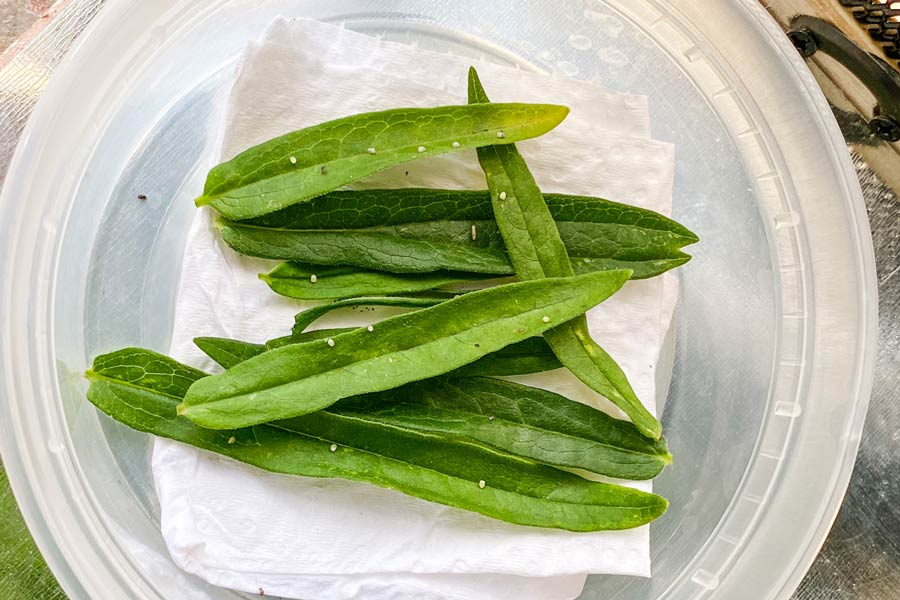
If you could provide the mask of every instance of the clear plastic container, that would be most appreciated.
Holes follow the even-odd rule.
[[[872,379],[876,318],[874,265],[863,201],[840,134],[824,99],[797,54],[755,0],[563,0],[559,1],[301,0],[121,0],[107,4],[54,76],[21,141],[0,200],[0,370],[0,437],[4,463],[29,526],[50,565],[72,598],[196,599],[237,597],[179,571],[170,561],[159,532],[157,508],[148,473],[148,439],[101,416],[85,401],[82,373],[94,354],[128,344],[166,348],[184,237],[194,209],[190,200],[203,183],[233,60],[275,15],[315,17],[393,39],[597,81],[611,89],[649,95],[654,137],[677,144],[674,215],[703,237],[692,262],[679,272],[684,286],[676,321],[673,376],[663,419],[678,461],[657,482],[657,490],[671,500],[671,510],[652,526],[653,579],[591,577],[583,596],[589,599],[786,599],[813,559],[836,514],[851,471]]]

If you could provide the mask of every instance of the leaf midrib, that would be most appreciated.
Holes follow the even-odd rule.
[[[308,233],[382,233],[393,236],[377,229],[389,227],[401,227],[405,225],[420,225],[428,223],[490,223],[497,224],[495,219],[474,219],[470,220],[458,219],[431,219],[423,221],[415,221],[363,227],[338,227],[314,228],[280,227],[250,223],[246,221],[228,219],[223,217],[218,217],[216,225],[221,226],[238,227],[257,230],[284,232]],[[652,234],[667,234],[673,237],[672,243],[664,245],[673,250],[680,250],[686,246],[696,243],[691,237],[665,229],[652,228],[644,226],[599,221],[589,221],[570,219],[566,220],[554,219],[558,223],[571,223],[581,225],[589,225],[613,227],[644,232]],[[328,193],[323,193],[313,198],[318,198]],[[683,245],[675,245],[683,240]]]

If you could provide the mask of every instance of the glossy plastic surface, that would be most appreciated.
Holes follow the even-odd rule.
[[[224,598],[240,596],[205,584],[173,567],[162,541],[148,469],[148,439],[102,417],[84,400],[83,371],[94,354],[129,344],[166,348],[184,237],[213,149],[234,58],[277,15],[314,17],[391,39],[600,82],[611,89],[649,95],[654,137],[677,144],[674,215],[704,238],[682,275],[682,296],[676,319],[674,369],[663,421],[677,461],[656,483],[673,508],[651,528],[654,577],[650,580],[593,576],[583,596],[589,599],[787,598],[809,565],[832,522],[850,475],[871,382],[876,302],[873,260],[862,198],[836,125],[809,73],[776,26],[753,0],[706,2],[647,0],[563,0],[555,3],[403,0],[265,1],[120,0],[106,6],[53,79],[23,137],[0,200],[0,369],[0,442],[10,479],[37,541],[71,598]]]

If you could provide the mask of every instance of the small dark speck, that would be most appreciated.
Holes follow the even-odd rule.
[[[407,176],[409,175],[409,171],[406,171],[405,174]]]
[[[144,194],[140,194],[136,197],[140,200],[143,201],[147,200],[147,196]]]
[[[479,348],[480,348],[480,344],[479,343],[475,343],[474,346],[474,347]]]
[[[259,587],[258,590],[258,595],[263,596],[265,595],[265,591],[264,590],[262,587]]]

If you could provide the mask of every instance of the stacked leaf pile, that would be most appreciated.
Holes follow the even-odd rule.
[[[199,203],[217,210],[222,239],[240,254],[286,261],[262,277],[275,292],[297,299],[328,301],[299,313],[291,333],[263,344],[218,338],[196,338],[195,343],[226,370],[213,376],[146,349],[128,348],[97,357],[90,371],[88,397],[101,410],[133,428],[194,445],[273,472],[363,481],[517,524],[581,531],[630,528],[644,524],[664,513],[668,502],[659,496],[599,480],[591,475],[634,480],[654,478],[671,460],[658,420],[643,407],[618,364],[589,334],[585,312],[614,294],[630,279],[656,276],[690,260],[680,249],[698,240],[694,234],[661,214],[596,198],[541,193],[514,143],[546,133],[562,121],[569,110],[553,105],[491,103],[472,69],[468,105],[359,114],[290,133],[256,146],[211,170]],[[339,191],[345,185],[380,170],[417,158],[476,148],[488,190],[382,189]],[[620,420],[554,393],[496,378],[562,367],[620,408],[631,421]],[[400,306],[413,310],[365,327],[307,331],[316,320],[333,309],[364,305]]]

